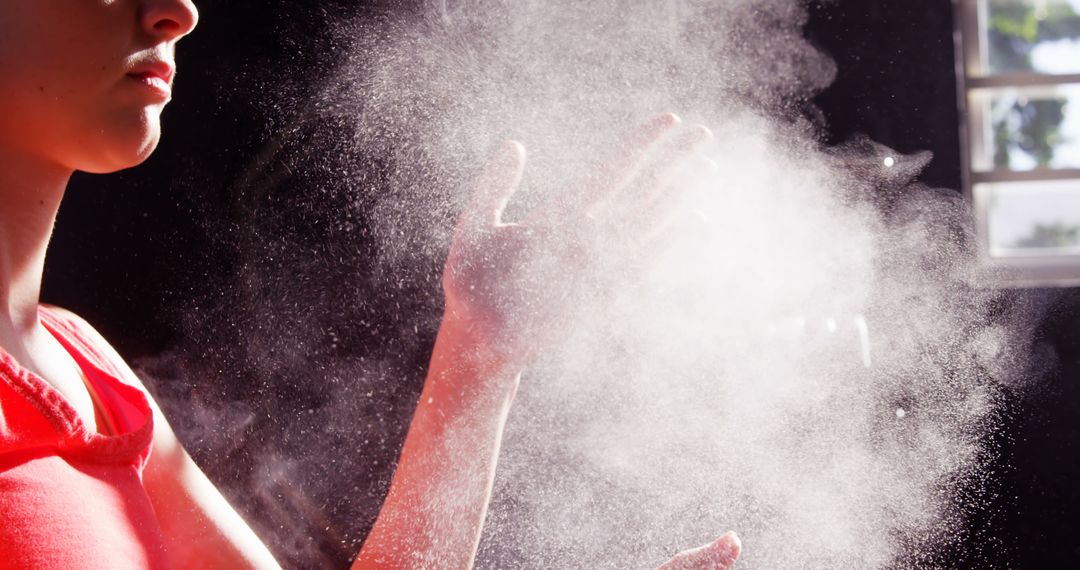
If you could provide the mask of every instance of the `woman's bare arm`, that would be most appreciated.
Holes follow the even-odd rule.
[[[376,522],[352,568],[470,568],[475,554],[490,495],[502,432],[519,377],[518,370],[498,364],[499,359],[489,354],[465,325],[452,318],[445,319],[436,342],[428,377],[406,439],[390,490]]]
[[[158,518],[173,567],[189,569],[273,569],[279,566],[265,545],[227,501],[186,452],[155,405],[155,432],[153,452],[144,472],[144,484]]]

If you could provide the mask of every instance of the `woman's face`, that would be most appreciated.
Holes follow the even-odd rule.
[[[176,42],[193,29],[199,16],[191,0],[0,0],[0,152],[14,152],[32,159],[42,159],[63,168],[98,173],[116,171],[142,162],[156,147],[160,134],[160,113],[170,98]]]

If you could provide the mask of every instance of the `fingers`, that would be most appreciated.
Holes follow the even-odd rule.
[[[713,138],[711,130],[702,125],[695,125],[678,136],[657,153],[657,158],[639,174],[634,184],[635,188],[626,199],[621,201],[632,207],[634,202],[653,201],[661,191],[669,186],[678,173],[685,171],[687,163],[703,145]]]
[[[694,125],[679,134],[652,153],[652,157],[630,183],[616,193],[612,193],[606,202],[596,203],[588,212],[625,232],[639,236],[648,233],[650,227],[660,225],[665,217],[669,217],[679,203],[682,195],[692,184],[692,177],[702,174],[702,165],[709,161],[699,153],[703,145],[713,139],[712,133],[706,126]]]
[[[504,141],[493,154],[478,181],[474,191],[471,203],[461,219],[461,225],[473,230],[496,226],[501,223],[501,217],[507,204],[519,185],[523,174],[526,154],[524,147],[516,141]]]
[[[703,126],[697,125],[679,136],[662,150],[657,158],[619,198],[606,205],[603,211],[593,212],[598,217],[607,219],[633,235],[644,236],[665,223],[679,206],[684,195],[701,180],[704,175],[711,173],[714,162],[698,153],[702,146],[713,138],[711,131]]]
[[[668,562],[658,568],[658,570],[728,570],[732,568],[741,552],[741,543],[735,532],[728,532],[712,543],[699,548],[683,552],[677,555]]]
[[[616,151],[597,171],[586,186],[582,200],[582,211],[589,211],[597,204],[603,202],[622,187],[638,173],[651,148],[673,129],[681,124],[681,119],[671,112],[654,117],[637,128],[620,144]]]
[[[678,213],[683,206],[687,195],[691,192],[703,189],[705,184],[716,184],[715,176],[720,170],[716,162],[706,157],[698,157],[684,161],[684,165],[667,181],[627,214],[628,224],[636,234],[642,236],[641,242],[647,242],[671,229],[677,222]]]

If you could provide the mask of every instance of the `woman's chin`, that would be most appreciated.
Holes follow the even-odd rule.
[[[159,130],[155,129],[139,137],[134,137],[125,141],[114,141],[111,145],[99,147],[98,152],[91,156],[85,157],[75,169],[81,171],[93,174],[105,174],[124,170],[139,165],[149,158],[158,145],[160,135]]]

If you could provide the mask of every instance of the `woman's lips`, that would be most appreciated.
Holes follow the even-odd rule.
[[[171,96],[172,79],[175,72],[175,68],[171,61],[153,58],[155,59],[146,59],[135,65],[127,75],[127,77],[137,82],[156,98],[167,102]]]
[[[139,83],[152,93],[160,98],[167,100],[171,97],[171,87],[168,81],[163,77],[153,72],[141,72],[139,73],[132,73],[127,75],[128,78]]]

